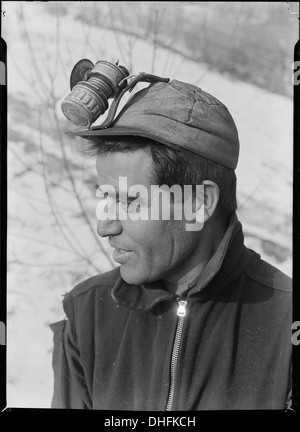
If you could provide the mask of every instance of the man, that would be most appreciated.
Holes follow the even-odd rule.
[[[242,228],[236,216],[236,179],[234,170],[238,162],[239,144],[237,129],[227,108],[217,99],[193,85],[174,80],[155,83],[135,94],[125,106],[111,126],[105,129],[84,130],[76,133],[97,156],[98,204],[98,234],[108,239],[119,267],[107,273],[95,276],[77,286],[66,295],[63,302],[66,319],[53,325],[54,337],[53,363],[55,383],[52,407],[112,410],[225,410],[248,409],[285,409],[290,398],[291,328],[291,280],[277,269],[263,261],[258,254],[244,246]],[[187,194],[170,194],[170,218],[162,217],[167,201],[162,199],[158,218],[151,218],[151,210],[160,204],[151,192],[152,185],[170,187],[177,185]],[[109,196],[109,187],[116,192],[116,204],[113,196]],[[196,185],[202,186],[203,195],[197,194]],[[134,194],[136,184],[144,194]],[[129,195],[124,197],[124,181]]]

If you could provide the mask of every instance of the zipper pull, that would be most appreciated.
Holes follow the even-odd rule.
[[[186,311],[187,301],[181,300],[179,302],[178,312],[177,310],[177,315],[181,317],[186,316]]]

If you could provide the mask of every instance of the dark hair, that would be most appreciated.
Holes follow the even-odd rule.
[[[185,185],[199,185],[205,180],[210,180],[214,182],[218,185],[220,192],[218,206],[224,215],[229,216],[237,209],[236,192],[236,177],[235,172],[232,168],[225,167],[202,156],[179,147],[170,147],[147,138],[130,136],[124,136],[120,137],[110,137],[100,138],[95,142],[84,140],[80,141],[81,150],[95,156],[112,152],[125,152],[149,148],[155,165],[156,184],[160,186],[164,184],[171,186],[177,184],[183,187]]]

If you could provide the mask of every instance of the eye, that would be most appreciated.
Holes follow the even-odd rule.
[[[128,208],[129,211],[132,211],[136,213],[140,213],[141,209],[141,203],[136,201],[135,199],[134,201],[130,202]]]
[[[124,210],[128,210],[130,203],[131,202],[126,201],[128,202],[119,200],[117,201],[121,209],[122,208]]]

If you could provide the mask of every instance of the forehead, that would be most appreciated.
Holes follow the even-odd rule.
[[[138,150],[123,152],[116,152],[108,153],[97,156],[96,164],[98,184],[100,186],[104,184],[111,184],[117,186],[120,177],[126,177],[127,179],[128,185],[140,184],[148,186],[153,182],[154,164],[149,149],[142,149]]]

